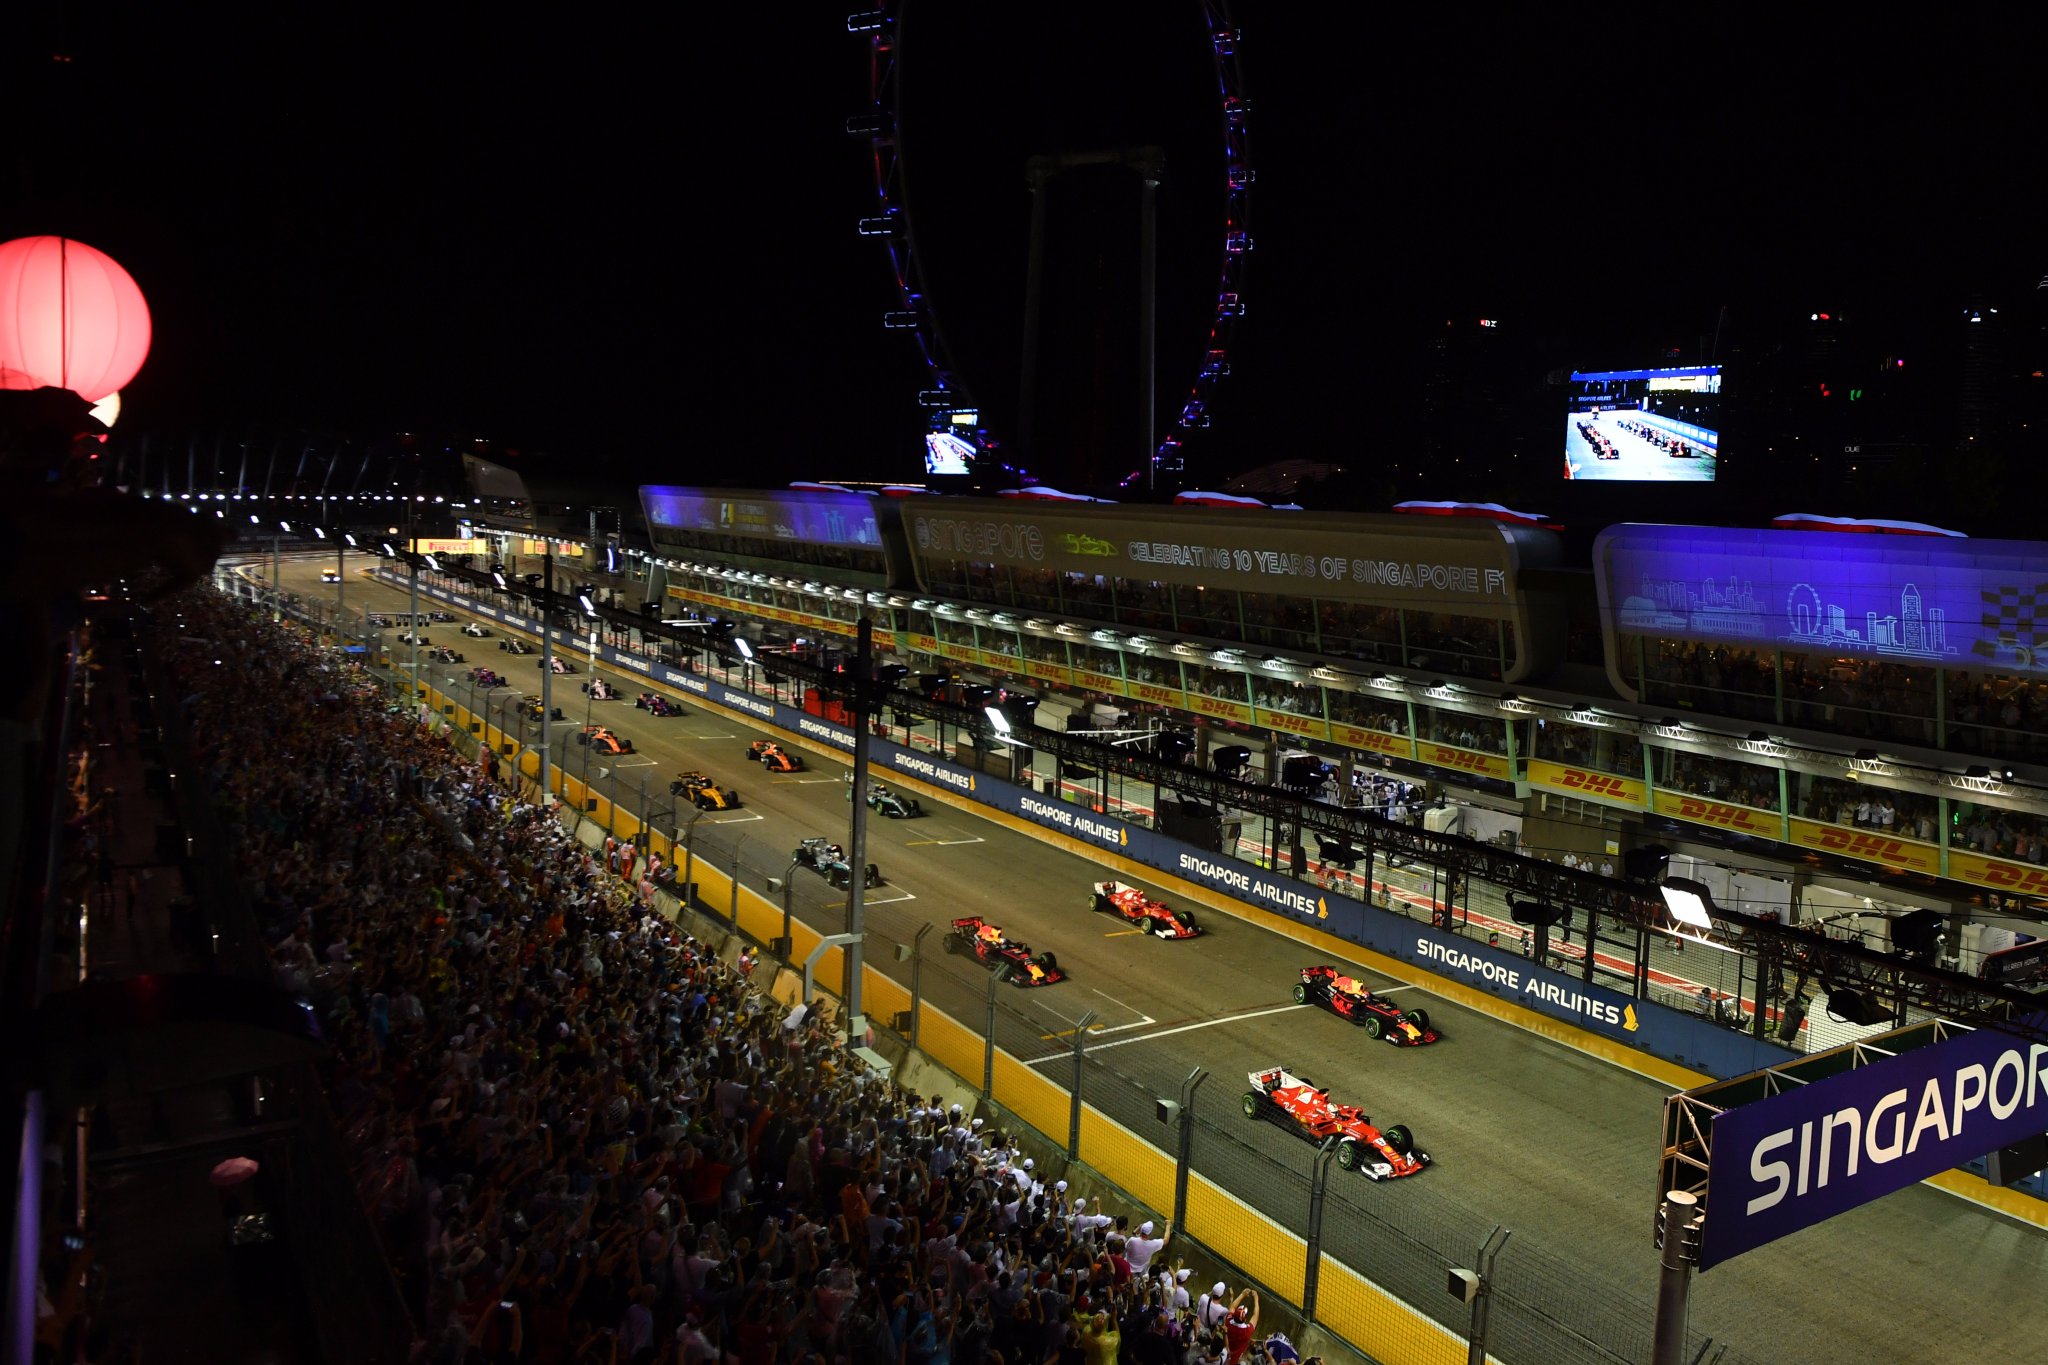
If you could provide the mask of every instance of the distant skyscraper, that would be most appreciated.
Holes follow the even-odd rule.
[[[2004,434],[2002,428],[2006,376],[2004,365],[2005,324],[1999,309],[1979,299],[1962,309],[1960,324],[1963,330],[1958,370],[1957,411],[1957,431],[1960,442],[1990,441]]]
[[[1922,600],[1916,584],[1907,584],[1902,599],[1902,612],[1904,624],[1904,635],[1903,642],[1906,647],[1917,650],[1925,647],[1925,634],[1922,617]]]

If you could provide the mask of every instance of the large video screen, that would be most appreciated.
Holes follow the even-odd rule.
[[[1570,480],[1611,481],[1712,482],[1717,474],[1721,421],[1721,365],[1572,373],[1565,437],[1565,475]]]
[[[931,431],[926,434],[925,472],[931,476],[966,475],[972,473],[972,462],[976,449],[972,442],[949,431]]]

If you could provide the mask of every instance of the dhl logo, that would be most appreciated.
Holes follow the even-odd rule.
[[[1821,848],[1868,860],[1895,863],[1909,860],[1910,850],[1898,840],[1869,835],[1846,829],[1822,827],[1816,841]]]
[[[1980,879],[1987,884],[2032,895],[2048,895],[2048,872],[2007,863],[1986,860]]]
[[[1559,785],[1598,795],[1605,795],[1626,799],[1634,799],[1633,784],[1627,779],[1606,774],[1592,773],[1572,768],[1562,769],[1558,779]]]
[[[1484,772],[1492,766],[1488,756],[1442,747],[1433,747],[1430,761],[1439,766]]]
[[[1706,801],[1688,797],[1679,797],[1678,802],[1678,813],[1681,818],[1730,828],[1762,830],[1767,828],[1766,822],[1745,808]]]

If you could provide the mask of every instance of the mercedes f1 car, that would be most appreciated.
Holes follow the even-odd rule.
[[[1431,1027],[1427,1013],[1419,1009],[1404,1010],[1378,996],[1356,978],[1341,974],[1335,966],[1321,965],[1302,968],[1293,992],[1296,1003],[1315,1004],[1364,1027],[1368,1036],[1398,1045],[1420,1045],[1437,1041],[1439,1034]]]
[[[532,646],[520,640],[508,638],[499,640],[499,650],[518,655],[529,655],[535,652]]]
[[[826,878],[833,887],[844,888],[851,885],[851,866],[840,846],[822,837],[804,838],[793,854],[793,860],[798,864],[809,868]],[[865,885],[870,888],[880,886],[882,882],[877,866],[871,862],[866,867]]]
[[[1138,888],[1114,881],[1093,884],[1092,908],[1099,912],[1114,914],[1152,936],[1170,940],[1192,938],[1202,933],[1192,913],[1185,910],[1175,910]]]
[[[685,798],[702,810],[728,810],[738,808],[740,801],[736,790],[722,785],[702,772],[688,771],[679,774],[670,787],[671,794]]]
[[[578,735],[578,743],[589,745],[598,753],[610,755],[627,755],[633,753],[633,743],[628,739],[618,736],[607,727],[599,725],[585,725]]]
[[[867,801],[869,808],[889,818],[917,818],[927,814],[918,801],[892,789],[878,785],[872,785],[868,790]]]
[[[656,716],[663,717],[675,716],[683,714],[681,706],[662,694],[654,692],[643,692],[638,695],[635,702],[636,708],[645,710]]]
[[[475,638],[485,638],[491,634],[490,630],[477,622],[472,621],[465,624],[462,628],[462,634]]]
[[[1332,1137],[1341,1139],[1336,1158],[1341,1168],[1357,1171],[1376,1181],[1414,1175],[1432,1163],[1429,1155],[1415,1147],[1412,1133],[1403,1125],[1378,1128],[1357,1106],[1331,1103],[1327,1090],[1280,1067],[1248,1073],[1250,1085],[1241,1102],[1246,1118],[1270,1120],[1305,1139],[1319,1144]]]
[[[988,967],[1008,965],[1011,984],[1027,988],[1052,984],[1067,978],[1050,952],[1033,954],[1027,944],[1007,937],[1000,928],[975,916],[952,920],[947,942],[948,951],[971,956]]]

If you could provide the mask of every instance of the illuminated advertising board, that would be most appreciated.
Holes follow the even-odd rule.
[[[1707,366],[1572,373],[1565,424],[1565,478],[1577,481],[1711,482],[1716,478],[1721,442],[1721,366]]]
[[[2048,613],[2035,604],[2048,604],[2048,546],[2033,543],[1908,536],[1849,535],[1823,532],[1627,524],[1609,528],[1595,541],[1595,575],[1611,658],[1617,632],[1797,650],[1910,665],[1994,669],[2006,673],[2048,674]]]
[[[806,490],[784,490],[776,492],[730,491],[650,486],[639,489],[647,519],[656,541],[664,530],[712,533],[765,541],[791,541],[848,546],[879,546],[881,537],[872,498],[858,493]]]
[[[1724,1110],[1714,1116],[1701,1270],[2048,1129],[2048,1045],[1980,1028]]]
[[[1465,519],[1434,519],[1420,527],[1417,518],[1188,507],[1146,508],[1039,503],[1026,507],[969,499],[905,498],[904,521],[921,581],[927,585],[950,577],[927,566],[964,561],[1062,573],[1398,605],[1427,605],[1468,615],[1503,617],[1512,614],[1516,573],[1533,556],[1548,563],[1557,553],[1550,532]]]

